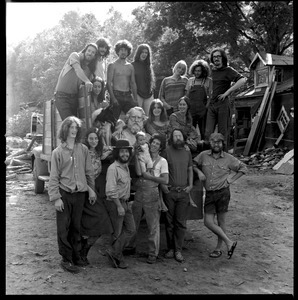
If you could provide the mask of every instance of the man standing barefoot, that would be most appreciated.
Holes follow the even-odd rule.
[[[116,43],[114,48],[117,55],[118,55],[118,59],[112,63],[108,64],[107,79],[107,86],[111,99],[111,103],[113,106],[115,108],[119,105],[118,109],[114,109],[114,116],[118,119],[122,110],[126,114],[130,108],[138,106],[137,97],[137,88],[135,80],[134,68],[132,64],[127,61],[127,57],[131,54],[132,50],[132,46],[130,42],[126,40],[121,40]]]

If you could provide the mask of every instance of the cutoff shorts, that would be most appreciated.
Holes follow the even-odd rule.
[[[204,212],[209,214],[216,213],[226,212],[228,211],[228,207],[230,200],[230,187],[226,187],[219,190],[211,191],[206,191],[206,194],[204,208]]]

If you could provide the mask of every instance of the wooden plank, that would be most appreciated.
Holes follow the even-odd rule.
[[[249,134],[246,145],[244,150],[243,155],[247,156],[250,153],[252,144],[258,128],[261,117],[262,118],[264,111],[263,111],[266,104],[268,100],[272,84],[274,80],[275,76],[275,66],[273,66],[273,67],[270,74],[269,75],[269,82],[264,95],[260,108],[257,115],[256,115]]]
[[[294,155],[294,149],[291,150],[285,154],[285,156],[275,165],[274,165],[272,169],[275,170],[276,170],[284,163],[291,159]]]
[[[264,136],[265,131],[268,118],[272,102],[272,100],[274,96],[276,90],[277,84],[276,80],[273,84],[272,91],[270,97],[270,98],[267,105],[266,106],[264,116],[262,120],[261,121],[260,130],[260,134],[257,135],[257,145],[256,150],[258,151],[260,147],[262,140]]]

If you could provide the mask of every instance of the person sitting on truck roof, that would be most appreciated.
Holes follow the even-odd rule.
[[[98,49],[97,45],[94,43],[90,43],[80,52],[75,52],[71,53],[59,75],[57,84],[55,88],[55,103],[60,115],[62,120],[63,120],[69,116],[77,116],[78,104],[78,96],[80,87],[84,82],[86,89],[87,93],[91,92],[93,84],[90,80],[95,72],[96,64],[96,56]]]

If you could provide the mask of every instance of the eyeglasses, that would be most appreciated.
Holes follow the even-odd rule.
[[[215,55],[214,54],[213,59],[216,58],[221,58],[223,56],[219,55]]]

